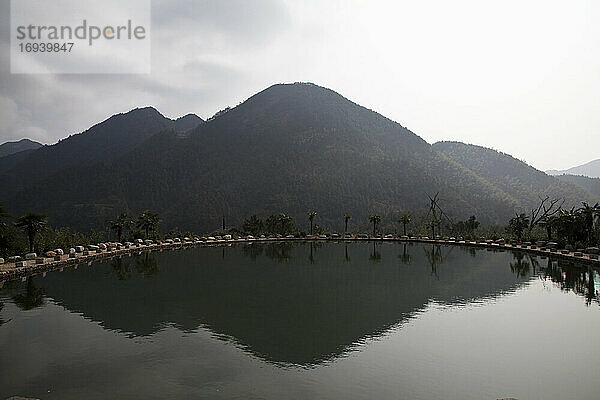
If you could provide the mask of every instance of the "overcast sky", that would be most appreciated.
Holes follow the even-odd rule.
[[[10,35],[9,0],[0,0],[0,142],[28,137],[48,144],[83,130],[113,114],[150,104],[170,118],[193,112],[205,119],[226,106],[233,106],[273,83],[307,81],[329,88],[404,125],[431,143],[441,140],[456,140],[487,146],[513,155],[540,169],[565,169],[600,157],[600,1],[531,1],[431,0],[427,1],[219,0],[152,0],[152,56],[151,75],[11,75],[8,44]]]

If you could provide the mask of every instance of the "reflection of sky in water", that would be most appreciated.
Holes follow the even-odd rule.
[[[586,307],[590,284],[581,278],[583,270],[563,265],[548,268],[548,260],[537,260],[524,275],[524,262],[532,259],[515,257],[511,253],[469,252],[459,248],[410,246],[364,243],[347,246],[327,244],[262,248],[193,249],[179,252],[153,254],[147,259],[125,259],[34,278],[31,282],[7,283],[2,290],[0,341],[0,371],[0,399],[14,394],[33,395],[44,398],[169,397],[266,398],[419,398],[470,399],[512,397],[523,398],[593,398],[600,388],[594,376],[594,364],[600,354],[594,334],[600,326],[597,300]],[[42,291],[44,304],[24,312],[17,305],[16,297],[30,291],[34,302]],[[517,273],[512,263],[521,260]]]

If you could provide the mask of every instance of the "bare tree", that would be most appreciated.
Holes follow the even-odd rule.
[[[548,196],[544,197],[538,196],[540,202],[537,208],[531,209],[531,215],[529,223],[528,232],[530,234],[536,225],[545,220],[558,213],[562,208],[565,202],[565,199],[552,199]]]
[[[453,221],[443,210],[440,206],[438,198],[440,192],[437,192],[433,197],[427,193],[426,194],[430,201],[430,207],[428,212],[426,218],[431,218],[428,223],[432,230],[432,239],[435,239],[435,227],[438,226],[438,232],[441,236],[441,224],[444,218],[453,226]]]

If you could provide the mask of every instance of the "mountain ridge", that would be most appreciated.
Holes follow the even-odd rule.
[[[517,175],[523,172],[528,177],[525,181],[504,179],[498,184],[490,173],[468,165],[455,154],[441,151],[398,123],[351,101],[331,90],[313,84],[298,83],[272,85],[240,104],[181,134],[173,129],[158,127],[143,140],[107,161],[74,165],[35,181],[35,185],[27,184],[12,189],[10,195],[0,198],[13,213],[35,210],[52,216],[58,223],[83,229],[98,228],[108,219],[121,212],[135,214],[146,208],[157,210],[163,217],[166,230],[176,226],[182,229],[205,231],[217,229],[225,215],[229,226],[240,225],[243,219],[253,214],[264,216],[279,212],[287,212],[303,227],[308,209],[319,212],[317,223],[334,228],[341,225],[341,217],[346,212],[353,214],[353,225],[368,226],[368,215],[373,212],[381,214],[389,224],[398,212],[428,208],[427,194],[439,192],[443,207],[452,217],[461,218],[474,214],[484,223],[503,223],[518,210],[525,210],[536,203],[538,193],[521,194],[525,190],[531,190],[531,176],[554,179],[540,189],[552,188],[556,194],[579,193],[587,199],[591,196],[524,164],[515,164],[509,159],[501,158],[498,163],[508,163]],[[5,174],[0,177],[0,184],[6,183]]]
[[[115,114],[84,131],[61,139],[57,143],[39,148],[18,160],[0,160],[0,183],[18,188],[23,187],[24,180],[38,182],[55,174],[74,167],[88,166],[100,163],[109,163],[137,146],[151,136],[164,130],[188,129],[194,119],[202,121],[199,117],[189,114],[177,120],[172,120],[166,117],[152,107],[134,108],[128,112]]]
[[[590,194],[584,189],[569,182],[564,182],[541,171],[508,154],[480,146],[450,141],[443,141],[432,144],[435,149],[454,159],[466,168],[475,172],[510,195],[522,204],[534,204],[539,201],[539,197],[546,196],[564,198],[566,206],[578,205],[580,201],[587,201],[591,199]]]
[[[586,176],[592,178],[600,178],[600,159],[598,159],[564,170],[550,170],[546,171],[547,174],[552,175],[564,175],[562,174],[571,175],[579,175]]]
[[[14,154],[24,151],[38,149],[44,145],[36,141],[31,140],[27,138],[24,138],[17,141],[10,141],[0,144],[0,158]]]

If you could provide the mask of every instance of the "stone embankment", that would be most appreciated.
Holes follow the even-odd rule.
[[[117,257],[140,254],[144,252],[154,251],[173,250],[198,246],[219,246],[237,243],[319,240],[330,241],[371,241],[432,243],[430,244],[469,246],[501,251],[507,250],[528,252],[540,256],[565,259],[586,265],[600,267],[599,256],[600,250],[595,247],[583,249],[558,249],[557,244],[552,242],[520,243],[508,242],[503,239],[495,240],[470,241],[451,237],[438,238],[398,236],[389,235],[373,237],[365,234],[343,236],[335,235],[316,235],[304,237],[285,236],[257,237],[250,236],[236,237],[229,235],[212,237],[176,238],[156,241],[138,239],[134,242],[118,243],[113,242],[84,246],[77,246],[66,251],[59,249],[47,252],[39,256],[34,253],[27,254],[23,257],[11,257],[7,260],[0,259],[0,282],[21,278],[30,275],[52,271],[83,264],[90,264],[95,261]]]

